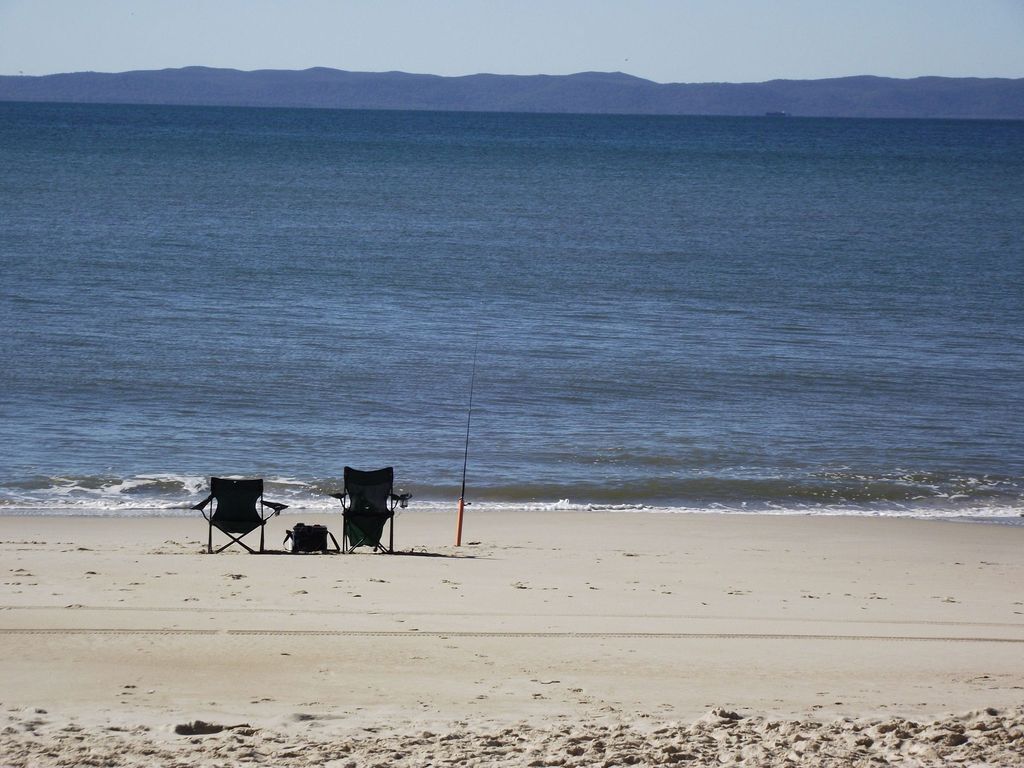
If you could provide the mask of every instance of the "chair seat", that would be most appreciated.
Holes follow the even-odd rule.
[[[263,520],[259,519],[254,522],[231,520],[221,521],[215,518],[211,522],[218,529],[227,533],[246,534],[260,527],[264,524]]]

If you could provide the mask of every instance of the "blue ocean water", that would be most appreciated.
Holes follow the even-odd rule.
[[[530,115],[0,103],[0,512],[166,513],[196,500],[210,475],[265,476],[275,496],[301,509],[329,508],[345,467],[392,466],[419,508],[450,504],[458,497],[474,351],[477,355],[466,497],[483,507],[612,508],[1019,517],[1024,507],[1024,122]]]

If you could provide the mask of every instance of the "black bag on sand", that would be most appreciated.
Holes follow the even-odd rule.
[[[333,544],[332,551],[340,552],[340,548],[334,536],[328,530],[326,526],[320,525],[306,525],[302,523],[296,523],[294,529],[287,531],[284,541],[285,548],[289,550],[288,543],[291,542],[290,552],[295,553],[302,553],[317,552],[326,553],[328,549],[328,537]]]

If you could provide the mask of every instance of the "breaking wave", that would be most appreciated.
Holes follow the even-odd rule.
[[[800,477],[690,477],[579,484],[559,484],[554,482],[475,485],[466,494],[477,509],[500,511],[613,511],[831,515],[1024,519],[1024,482],[1021,478],[899,471],[878,476],[836,469]],[[132,516],[170,516],[190,514],[190,508],[204,498],[210,480],[203,475],[169,474],[109,475],[64,475],[38,476],[0,483],[0,514]],[[286,513],[338,511],[338,502],[329,495],[342,489],[341,478],[310,478],[266,477],[265,498],[290,505]],[[411,509],[427,512],[451,509],[460,490],[456,487],[410,482],[402,486],[415,494]]]

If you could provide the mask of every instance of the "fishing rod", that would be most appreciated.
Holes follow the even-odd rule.
[[[467,419],[464,460],[462,475],[462,481],[458,507],[456,536],[455,545],[461,546],[462,533],[465,502],[466,478],[467,474],[471,421],[477,357],[479,342],[477,341],[474,347],[468,414]]]

